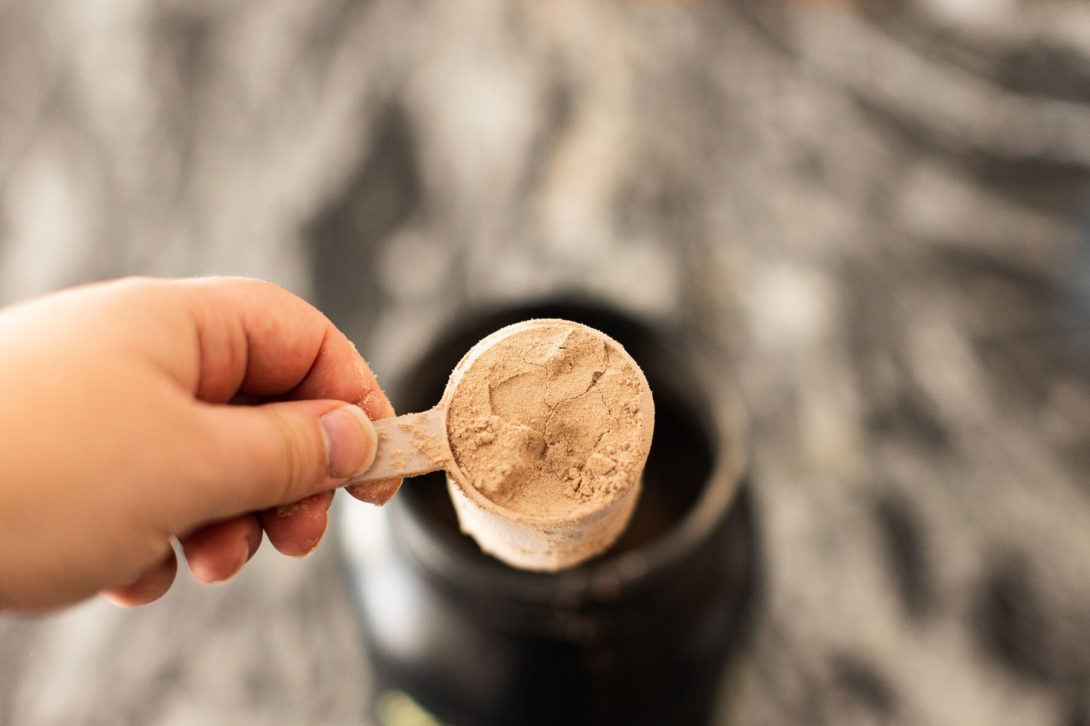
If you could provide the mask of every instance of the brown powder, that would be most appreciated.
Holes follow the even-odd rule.
[[[640,444],[645,420],[639,405],[643,377],[623,352],[579,326],[561,321],[536,327],[505,339],[486,350],[465,371],[449,403],[447,415],[448,440],[456,463],[471,485],[491,501],[523,515],[550,518],[570,516],[602,507],[625,493],[637,481],[647,453]]]
[[[401,423],[398,427],[410,434],[415,453],[424,455],[427,459],[430,466],[440,467],[446,463],[446,449],[438,439],[427,431],[421,424],[409,423]],[[414,414],[421,418],[428,414]]]

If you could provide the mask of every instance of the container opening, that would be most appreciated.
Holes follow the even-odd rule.
[[[593,305],[561,302],[503,311],[487,317],[473,316],[471,325],[451,327],[449,334],[428,351],[393,394],[397,410],[426,410],[440,399],[450,371],[473,344],[499,327],[528,318],[559,317],[593,326],[620,342],[640,365],[648,379],[655,400],[656,422],[652,446],[644,472],[643,489],[632,521],[619,542],[600,557],[573,569],[578,570],[652,543],[674,528],[697,502],[709,479],[714,462],[710,416],[696,387],[694,374],[685,368],[675,350],[661,335],[632,319]],[[510,571],[508,566],[480,552],[474,540],[460,533],[442,471],[414,479],[399,491],[400,503],[426,524],[430,534],[442,540],[444,549],[457,550],[459,556],[480,561],[479,566]]]

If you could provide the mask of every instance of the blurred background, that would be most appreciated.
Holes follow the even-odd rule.
[[[1090,724],[1090,7],[1079,0],[908,0],[859,3],[459,0],[0,2],[0,303],[16,301],[80,282],[126,275],[242,274],[272,280],[311,300],[347,332],[386,381],[460,311],[567,291],[591,294],[655,322],[682,326],[713,353],[747,405],[766,585],[751,639],[724,694],[724,724],[957,724],[1083,726]],[[286,561],[266,546],[236,581],[200,588],[185,575],[158,604],[126,613],[98,601],[43,618],[0,618],[0,724],[366,723],[367,669],[335,545],[329,540],[306,561]]]

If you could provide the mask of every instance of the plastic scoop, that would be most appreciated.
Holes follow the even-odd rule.
[[[517,568],[550,571],[573,566],[608,549],[625,529],[638,499],[642,469],[650,448],[654,419],[653,400],[644,374],[619,343],[595,329],[562,319],[529,320],[505,327],[476,343],[453,370],[440,401],[433,409],[374,422],[379,442],[374,465],[364,474],[345,483],[352,486],[397,477],[408,477],[444,469],[461,529],[475,539],[484,551]],[[479,432],[470,447],[465,431],[451,430],[451,405],[462,406],[470,394],[497,407],[484,421],[493,429]],[[473,455],[476,446],[494,447],[491,466],[483,468]],[[540,417],[503,416],[513,400],[517,409],[540,410]],[[521,371],[500,370],[499,355],[507,355]],[[483,392],[460,387],[467,378],[489,385]],[[548,492],[527,489],[551,476]],[[520,446],[499,449],[505,435]],[[572,363],[580,355],[592,359],[580,368]],[[573,418],[579,426],[565,425],[562,414]],[[557,462],[577,462],[572,466],[557,470]],[[505,451],[516,449],[512,460],[504,459]],[[502,493],[495,488],[496,478],[503,484]]]

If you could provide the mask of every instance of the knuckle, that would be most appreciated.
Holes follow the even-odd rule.
[[[279,466],[280,475],[276,477],[275,495],[277,504],[284,504],[298,499],[315,477],[314,457],[309,455],[312,448],[305,428],[295,426],[290,418],[281,410],[273,409],[272,418],[279,431],[282,442],[280,449],[281,460]]]

